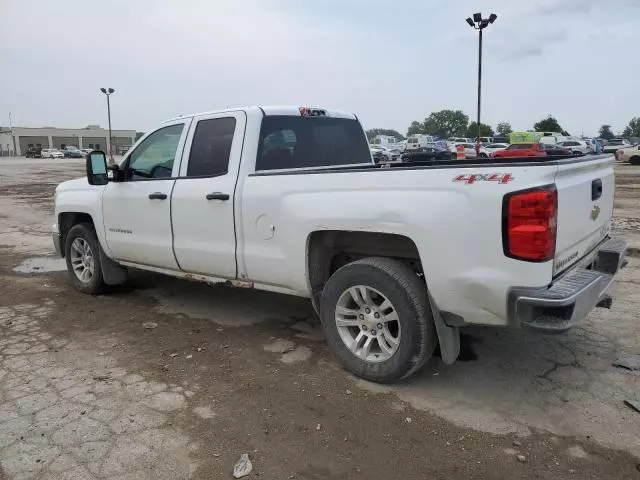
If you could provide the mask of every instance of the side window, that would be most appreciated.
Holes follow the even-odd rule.
[[[178,145],[185,124],[176,124],[158,130],[145,139],[131,154],[128,161],[128,169],[127,173],[128,179],[138,180],[143,179],[166,178],[171,176]]]
[[[196,176],[217,176],[226,174],[228,170],[229,158],[235,130],[236,122],[235,118],[219,118],[199,121],[195,131],[189,157],[187,176],[191,177]]]

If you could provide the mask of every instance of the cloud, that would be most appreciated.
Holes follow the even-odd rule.
[[[398,0],[325,0],[318,2],[287,0],[109,0],[109,6],[83,0],[1,0],[0,56],[3,60],[0,81],[0,116],[11,110],[17,124],[25,126],[106,124],[105,101],[98,87],[115,87],[111,105],[114,128],[148,129],[165,119],[181,114],[245,104],[313,104],[354,111],[367,127],[406,129],[410,122],[442,108],[461,109],[472,116],[476,101],[477,35],[463,21],[479,7],[470,0]],[[551,110],[568,130],[589,132],[605,122],[621,129],[634,114],[637,86],[633,75],[615,76],[596,65],[594,58],[605,58],[613,65],[629,65],[640,34],[635,27],[638,0],[483,0],[482,13],[498,13],[498,20],[486,31],[483,78],[483,122],[510,121],[515,128],[527,129]],[[513,108],[515,98],[545,88],[543,98]],[[575,58],[585,69],[567,69],[567,58]]]
[[[543,55],[548,49],[567,41],[569,36],[566,30],[562,29],[556,29],[549,27],[543,27],[541,30],[529,31],[526,29],[512,29],[506,34],[510,40],[499,45],[498,50],[500,60],[507,62],[513,62]]]
[[[626,9],[640,9],[640,3],[636,0],[538,0],[532,9],[544,15],[573,14],[589,14],[596,10],[605,10],[608,12],[616,12],[620,14]]]

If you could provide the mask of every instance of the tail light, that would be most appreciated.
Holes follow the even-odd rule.
[[[534,262],[545,262],[553,259],[555,252],[558,207],[557,192],[555,185],[551,185],[523,191],[506,194],[503,201],[503,249],[506,256],[520,260]]]

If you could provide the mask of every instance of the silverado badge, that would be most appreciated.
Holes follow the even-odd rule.
[[[593,210],[592,208],[590,216],[593,221],[595,221],[596,220],[600,213],[600,207],[596,205],[594,205]]]

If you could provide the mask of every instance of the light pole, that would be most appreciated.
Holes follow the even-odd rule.
[[[110,95],[114,93],[115,90],[112,88],[101,88],[100,91],[106,95],[107,101],[108,117],[109,139],[109,148],[110,162],[114,164],[112,149],[112,132],[111,128],[110,107]]]
[[[483,19],[481,13],[474,13],[473,18],[469,17],[465,21],[473,28],[479,31],[478,69],[478,87],[477,110],[477,132],[476,151],[479,151],[481,132],[481,128],[480,124],[481,118],[481,90],[482,68],[482,48],[483,30],[491,24],[493,24],[497,18],[496,14],[492,13],[487,19]]]

